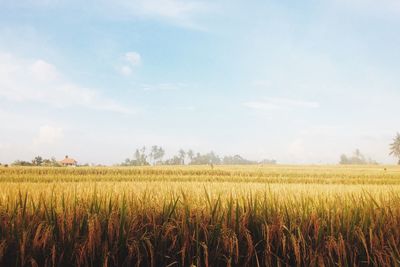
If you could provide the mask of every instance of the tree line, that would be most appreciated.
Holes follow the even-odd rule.
[[[369,158],[365,157],[360,151],[361,150],[357,149],[353,152],[353,155],[348,156],[344,154],[341,155],[339,164],[346,165],[365,165],[367,164],[372,165],[376,165],[379,163]]]
[[[132,159],[128,158],[119,165],[122,166],[137,166],[160,165],[204,165],[208,164],[213,165],[217,165],[221,164],[226,165],[240,165],[263,164],[277,164],[276,160],[271,160],[267,159],[260,161],[254,161],[246,159],[239,155],[227,156],[222,157],[216,154],[212,151],[204,154],[196,153],[190,149],[186,151],[182,149],[179,150],[176,155],[166,159],[164,159],[165,155],[165,150],[160,146],[154,145],[148,150],[144,145],[141,149],[136,149]]]
[[[10,165],[15,166],[37,166],[56,167],[61,167],[62,165],[57,161],[55,157],[53,157],[49,159],[42,158],[41,156],[36,156],[35,158],[30,161],[18,160],[15,161]]]
[[[339,164],[347,165],[356,164],[360,165],[367,164],[378,164],[376,161],[366,157],[361,153],[359,149],[356,149],[353,153],[353,154],[349,156],[344,154],[341,155],[340,159]],[[389,146],[389,155],[393,156],[398,159],[398,165],[400,165],[400,133],[397,133],[395,137],[394,136],[393,141]]]
[[[240,165],[263,164],[277,164],[276,160],[271,160],[267,159],[259,161],[248,160],[237,154],[232,156],[228,156],[220,157],[212,151],[204,154],[196,153],[191,149],[186,151],[181,148],[178,153],[170,158],[164,160],[165,154],[165,150],[160,146],[155,145],[148,150],[144,147],[135,150],[132,160],[128,158],[117,166],[135,166],[158,165],[182,165],[186,164],[191,165],[202,165],[211,164],[216,165],[220,164],[229,165]],[[37,156],[30,161],[18,160],[15,161],[10,165],[15,166],[36,166],[59,167],[62,165],[53,157],[49,159],[42,158],[41,156]],[[376,161],[366,157],[357,148],[352,155],[348,155],[342,154],[340,158],[339,164],[378,164]],[[390,155],[398,159],[398,163],[400,166],[400,133],[397,133],[390,145]],[[89,166],[87,163],[81,166]],[[2,166],[8,166],[7,164]]]

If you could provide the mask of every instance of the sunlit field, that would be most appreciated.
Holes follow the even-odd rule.
[[[400,266],[400,167],[386,166],[255,166],[204,166],[112,168],[48,168],[0,167],[0,266]]]

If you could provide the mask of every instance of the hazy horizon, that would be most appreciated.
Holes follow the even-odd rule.
[[[31,0],[14,1],[0,0],[0,163],[10,163],[15,160],[29,160],[38,155],[61,159],[67,154],[83,163],[116,164],[133,155],[137,147],[159,145],[167,151],[166,157],[173,155],[181,148],[202,153],[213,151],[222,156],[237,154],[252,160],[274,159],[283,164],[332,164],[338,162],[341,154],[350,154],[356,149],[379,163],[394,164],[398,161],[389,155],[389,145],[400,130],[396,115],[400,114],[400,5],[398,1],[348,0],[285,2],[275,0],[260,1],[132,0],[101,1]]]

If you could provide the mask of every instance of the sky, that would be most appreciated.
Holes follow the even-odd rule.
[[[228,0],[201,1],[197,0],[18,0],[0,0],[0,163],[10,163],[17,159],[30,160],[35,156],[63,158],[67,154],[83,163],[115,164],[133,156],[135,149],[142,146],[161,145],[170,157],[181,148],[204,153],[212,150],[221,155],[239,154],[252,160],[271,159],[288,164],[337,164],[342,153],[350,154],[356,149],[380,163],[396,163],[389,155],[389,145],[400,128],[400,2],[396,0],[307,0],[303,1],[261,0],[248,1]]]

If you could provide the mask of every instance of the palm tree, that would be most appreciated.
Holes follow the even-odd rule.
[[[394,155],[393,156],[398,158],[399,159],[398,163],[400,166],[400,135],[398,132],[396,136],[393,140],[393,142],[394,143],[390,144],[390,155]]]
[[[154,166],[155,164],[155,163],[157,155],[158,150],[158,146],[155,145],[151,147],[151,151],[149,155],[150,159],[151,162],[152,160]]]
[[[184,161],[186,154],[186,152],[182,149],[180,149],[178,153],[179,155],[180,160],[181,158],[181,164],[184,165]]]
[[[194,155],[193,149],[192,151],[191,149],[187,151],[186,154],[190,160],[190,162],[192,162]]]
[[[165,153],[164,149],[161,147],[157,147],[159,148],[155,150],[154,158],[155,162],[155,164],[161,164],[162,162],[162,158],[164,157]]]

